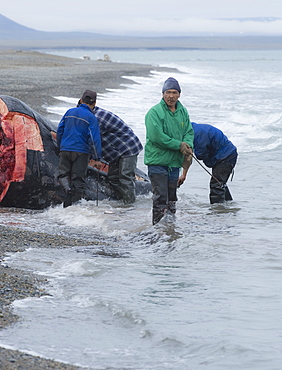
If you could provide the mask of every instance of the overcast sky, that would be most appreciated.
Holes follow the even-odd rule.
[[[128,34],[139,35],[157,34],[164,35],[185,35],[202,32],[215,33],[219,32],[245,34],[253,33],[268,34],[282,34],[282,0],[179,0],[175,1],[167,0],[51,0],[44,1],[36,0],[0,0],[1,6],[0,13],[16,22],[28,27],[44,31],[86,31],[109,34],[130,35]],[[252,18],[254,17],[276,17],[281,19],[262,22],[249,20],[239,21],[233,18]]]

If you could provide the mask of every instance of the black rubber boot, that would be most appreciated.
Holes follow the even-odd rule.
[[[71,206],[73,203],[72,199],[73,195],[72,191],[70,190],[71,191],[67,192],[65,199],[63,203],[63,207],[65,208]]]
[[[175,215],[176,211],[177,192],[178,179],[171,179],[169,180],[168,193],[168,212],[171,214]]]
[[[72,204],[74,204],[81,200],[83,196],[83,192],[81,191],[75,190],[73,193],[72,200]]]
[[[223,161],[221,162],[220,162],[212,169],[212,173],[214,177],[211,178],[210,185],[210,202],[211,204],[218,203],[222,203],[227,200],[232,200],[232,197],[230,192],[226,184],[231,173],[233,168],[233,164]]]
[[[65,208],[72,205],[72,195],[73,197],[71,186],[70,188],[70,184],[69,177],[65,176],[63,177],[59,177],[58,179],[60,184],[63,188],[66,195],[65,199],[63,203],[63,207]]]
[[[166,211],[166,207],[155,206],[153,209],[152,214],[152,221],[153,225],[157,224],[164,216],[164,215]]]
[[[70,181],[68,177],[64,176],[65,177],[59,177],[58,179],[60,184],[63,188],[66,194],[67,194],[70,190],[71,192]]]
[[[154,174],[150,176],[153,194],[153,208],[152,217],[153,225],[154,225],[160,221],[163,217],[167,208],[168,196],[168,176],[161,174]]]
[[[70,192],[66,195],[63,205],[63,207],[66,208],[72,205],[72,193]]]
[[[216,182],[210,184],[210,196],[209,196],[211,205],[212,204],[217,203],[223,203],[225,200],[225,188],[220,184]]]
[[[232,196],[227,185],[225,184],[221,185],[224,187],[225,191],[225,199],[226,201],[230,201],[233,200]]]
[[[169,201],[168,204],[168,209],[167,207],[168,212],[172,213],[170,214],[175,214],[176,212],[176,201]]]
[[[119,199],[123,199],[124,204],[129,205],[127,204],[132,204],[136,201],[135,184],[135,173],[137,158],[137,156],[130,156],[132,157],[119,158],[116,162],[111,162],[109,166],[108,177],[109,182],[111,186],[115,193],[115,198]]]

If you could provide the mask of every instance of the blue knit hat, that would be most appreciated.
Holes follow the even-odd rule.
[[[179,91],[177,92],[181,93],[181,89],[179,84],[177,80],[172,77],[169,77],[164,83],[163,87],[162,92],[163,93],[167,90],[173,89]]]

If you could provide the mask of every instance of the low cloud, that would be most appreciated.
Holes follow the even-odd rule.
[[[109,17],[105,18],[98,16],[93,20],[92,14],[86,14],[83,18],[77,17],[74,23],[72,14],[57,13],[52,15],[43,14],[38,18],[29,18],[27,14],[23,23],[24,25],[38,30],[47,31],[79,31],[92,32],[113,35],[138,36],[180,36],[217,35],[282,35],[282,18],[244,18],[224,19],[188,18],[168,18],[170,19],[143,17],[127,17],[122,18],[118,17]]]
[[[238,35],[242,34],[251,35],[282,35],[282,19],[277,19],[269,21],[257,20],[247,19],[249,20],[229,19],[201,19],[197,18],[177,19],[168,19],[170,20],[145,18],[140,19],[136,18],[134,21],[127,19],[117,19],[107,20],[107,24],[102,20],[95,21],[95,28],[88,29],[88,31],[105,33],[108,34],[150,36],[185,36],[194,35],[217,34],[229,34]]]

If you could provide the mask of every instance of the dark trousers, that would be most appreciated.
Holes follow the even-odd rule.
[[[90,157],[90,155],[85,153],[74,152],[68,151],[61,151],[59,155],[60,157],[58,172],[58,179],[60,183],[64,189],[66,193],[66,198],[64,204],[64,208],[78,201],[82,198],[85,186],[85,180],[87,173],[87,169]]]
[[[149,165],[148,168],[148,174],[150,178],[152,188],[153,196],[153,204],[152,219],[153,225],[159,222],[167,210],[174,215],[176,211],[177,191],[177,186],[179,175],[179,168],[174,167],[170,168],[166,166],[159,166]]]
[[[226,184],[235,166],[237,159],[238,154],[235,152],[223,160],[219,161],[212,169],[212,175],[215,177],[211,177],[210,184],[210,203],[212,204],[217,203],[221,203],[228,200],[232,200],[231,194]]]
[[[129,204],[134,203],[136,199],[135,186],[135,175],[137,160],[137,155],[133,156],[127,157],[121,157],[117,160],[109,163],[108,178],[109,182],[115,193],[118,199],[122,199],[125,204]]]

